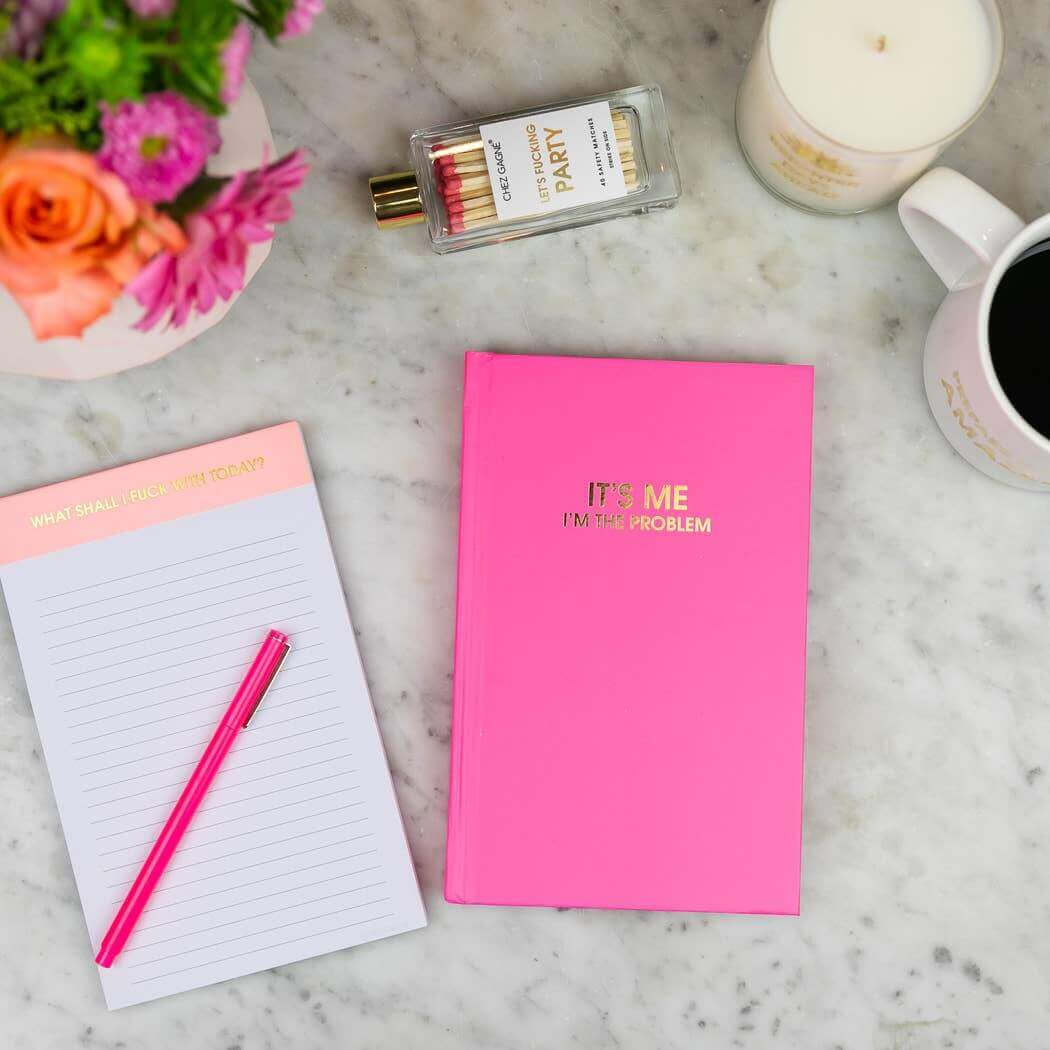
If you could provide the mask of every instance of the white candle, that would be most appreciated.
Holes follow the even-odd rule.
[[[737,125],[742,147],[757,174],[779,195],[816,210],[851,212],[881,204],[899,194],[979,112],[996,78],[1002,51],[1001,21],[994,0],[774,0],[738,98]]]

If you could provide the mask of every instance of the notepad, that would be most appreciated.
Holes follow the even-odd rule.
[[[126,1006],[422,927],[425,913],[300,429],[290,423],[0,500],[0,574],[93,948],[100,940],[264,636],[271,626],[289,634],[293,651],[248,729],[242,732],[129,942],[112,968],[99,971],[109,1008]]]

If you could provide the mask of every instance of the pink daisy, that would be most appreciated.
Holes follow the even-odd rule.
[[[292,6],[286,15],[280,37],[286,39],[307,34],[311,30],[315,19],[324,10],[324,0],[293,0]]]
[[[148,96],[140,102],[124,101],[114,107],[102,102],[101,126],[105,140],[97,156],[99,163],[119,176],[136,198],[154,203],[171,201],[199,175],[208,157],[220,148],[217,120],[196,108],[175,92],[162,92]]]
[[[308,170],[302,150],[298,150],[273,163],[252,171],[238,173],[199,211],[190,215],[183,224],[188,244],[179,254],[164,251],[154,257],[126,287],[147,311],[134,327],[149,331],[167,314],[169,326],[184,326],[194,310],[205,314],[219,298],[225,301],[244,287],[245,264],[250,245],[272,239],[275,224],[287,221],[292,215],[290,194],[302,184]]]

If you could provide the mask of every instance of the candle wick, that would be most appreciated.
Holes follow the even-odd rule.
[[[877,37],[876,44],[876,49],[879,53],[886,51],[887,42],[887,38],[885,34],[882,34]]]

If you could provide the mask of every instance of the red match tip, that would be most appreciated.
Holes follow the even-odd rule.
[[[461,186],[463,181],[462,177],[454,174],[450,174],[446,171],[444,178],[444,185],[449,189],[457,189]]]
[[[465,231],[465,226],[461,216],[450,216],[449,222],[450,230],[453,233]]]

